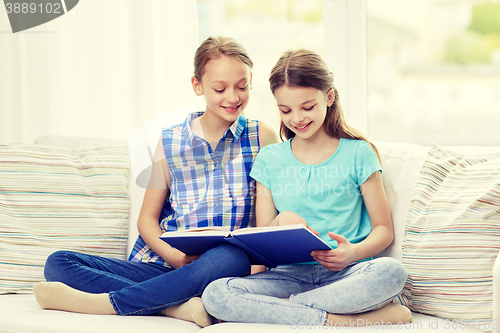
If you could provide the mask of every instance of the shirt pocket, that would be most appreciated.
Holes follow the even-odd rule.
[[[171,170],[172,178],[170,190],[171,190],[171,198],[172,208],[178,217],[190,214],[197,210],[198,206],[206,201],[207,189],[209,182],[207,171],[207,164],[203,165],[199,165],[182,167]]]

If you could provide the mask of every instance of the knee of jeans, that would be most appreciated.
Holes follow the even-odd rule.
[[[226,299],[231,296],[228,288],[227,283],[230,278],[221,278],[210,283],[205,289],[202,295],[202,301],[206,311],[211,315],[219,319],[222,319],[227,309],[225,309],[229,303]]]
[[[239,276],[249,274],[251,265],[247,256],[243,250],[235,246],[228,244],[223,244],[215,249],[216,253],[215,254],[217,258],[220,265],[224,265],[234,272],[229,275],[233,276]]]
[[[384,274],[387,279],[389,284],[393,285],[395,288],[399,288],[399,291],[403,289],[404,286],[407,279],[408,274],[406,269],[402,263],[396,259],[389,257],[384,257],[386,258],[381,258],[383,263],[383,267],[382,268],[385,274]]]
[[[44,270],[44,276],[47,281],[57,281],[57,279],[60,274],[61,269],[61,265],[67,261],[66,257],[67,255],[67,251],[57,251],[49,255],[45,263]]]

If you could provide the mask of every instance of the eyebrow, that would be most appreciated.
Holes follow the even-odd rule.
[[[226,84],[227,82],[223,80],[215,80],[217,81],[212,81],[211,84],[215,84],[219,83],[222,84]],[[242,78],[235,83],[238,84],[242,82],[243,81],[248,81],[248,78],[244,77],[245,78]]]
[[[310,99],[312,100],[308,100],[300,104],[302,105],[307,104],[311,102],[315,102],[315,99]],[[278,104],[279,107],[289,107],[286,105],[282,104]]]

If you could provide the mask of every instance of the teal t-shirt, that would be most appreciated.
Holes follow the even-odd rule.
[[[331,157],[322,163],[315,165],[303,164],[296,159],[291,150],[291,139],[285,142],[266,146],[261,149],[252,167],[250,176],[270,190],[278,212],[293,211],[306,220],[313,229],[319,232],[319,237],[334,249],[338,244],[328,236],[328,231],[342,235],[352,243],[358,243],[365,239],[371,231],[370,220],[364,204],[362,195],[359,188],[371,174],[381,169],[376,153],[367,142],[360,140],[354,140],[341,138],[337,149]]]

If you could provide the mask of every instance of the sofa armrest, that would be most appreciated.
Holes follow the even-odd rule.
[[[493,268],[492,272],[493,284],[493,324],[495,328],[493,331],[495,333],[500,333],[500,328],[498,325],[500,318],[500,255],[497,255]]]

